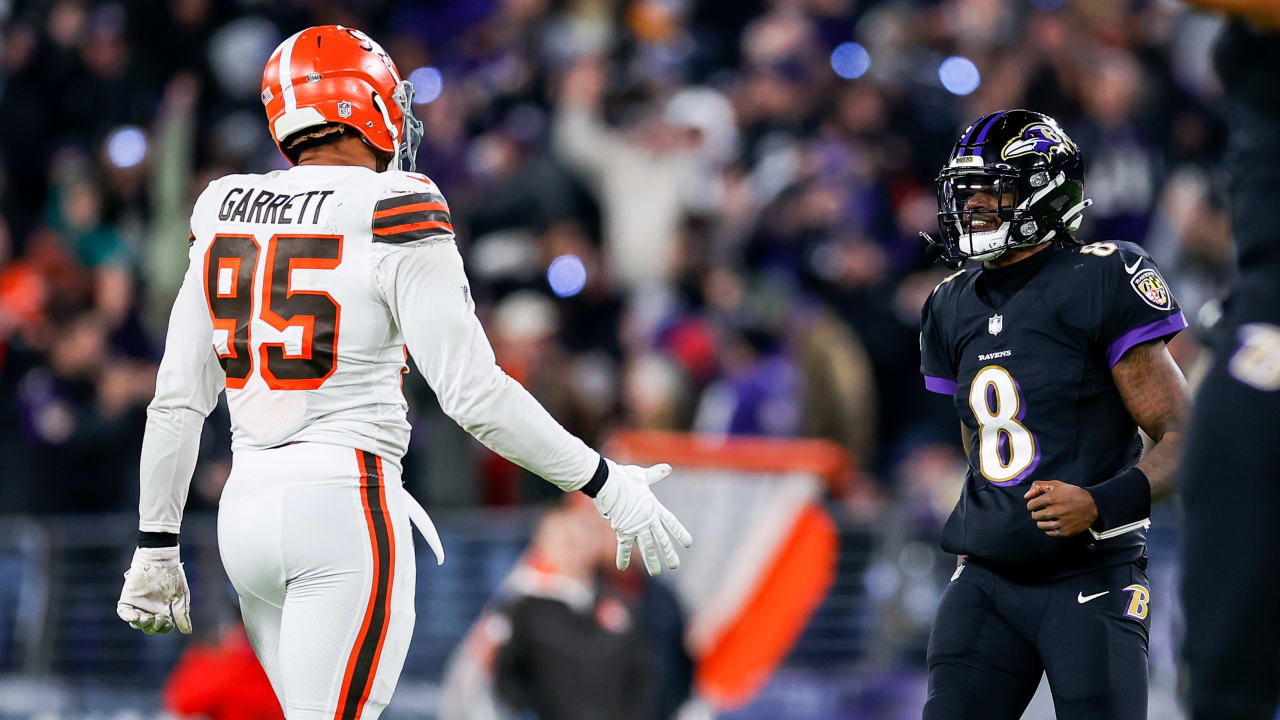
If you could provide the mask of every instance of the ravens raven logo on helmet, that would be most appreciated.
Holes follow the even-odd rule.
[[[1028,124],[1018,136],[1009,140],[1001,151],[1001,158],[1007,160],[1012,158],[1030,154],[1037,154],[1048,160],[1055,154],[1066,155],[1075,151],[1074,143],[1062,132],[1043,122]]]

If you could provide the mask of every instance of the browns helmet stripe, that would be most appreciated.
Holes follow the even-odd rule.
[[[279,80],[282,98],[284,103],[286,112],[297,109],[296,91],[294,87],[292,73],[292,58],[294,46],[302,31],[299,31],[286,40],[282,46],[280,59]]]

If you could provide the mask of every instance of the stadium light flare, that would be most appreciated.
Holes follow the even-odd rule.
[[[558,297],[565,298],[577,295],[585,286],[587,278],[586,267],[578,256],[572,254],[560,255],[551,261],[547,271],[547,280],[552,290]]]
[[[438,98],[443,88],[443,78],[441,72],[435,67],[420,67],[409,74],[408,80],[414,85],[415,93],[413,100],[414,105],[428,104]]]
[[[981,82],[981,76],[977,67],[970,59],[960,56],[952,56],[943,61],[939,67],[938,76],[944,88],[949,92],[956,95],[968,95],[977,89]]]
[[[837,75],[845,79],[857,79],[866,73],[871,65],[871,59],[868,52],[861,44],[854,42],[846,42],[837,46],[833,51],[830,57],[830,63],[832,68]]]
[[[106,147],[108,159],[116,168],[131,168],[137,166],[145,158],[147,151],[147,138],[140,128],[130,125],[120,127],[112,131],[108,138]]]

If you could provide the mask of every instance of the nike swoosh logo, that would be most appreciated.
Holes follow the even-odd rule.
[[[1104,591],[1099,593],[1087,596],[1083,595],[1083,593],[1078,593],[1077,600],[1079,604],[1084,604],[1104,595],[1109,594],[1110,591]]]
[[[1132,266],[1128,264],[1124,265],[1126,272],[1131,275],[1134,274],[1143,260],[1143,258],[1140,258],[1134,262]]]

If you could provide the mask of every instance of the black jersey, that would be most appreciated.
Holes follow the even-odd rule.
[[[1226,95],[1233,102],[1238,102],[1265,116],[1274,123],[1280,123],[1280,89],[1277,85],[1275,73],[1280,66],[1280,31],[1261,29],[1242,19],[1232,19],[1225,24],[1215,46],[1215,65]],[[1248,138],[1254,142],[1274,142],[1274,138]]]
[[[960,419],[974,433],[964,491],[942,534],[942,549],[968,557],[1013,577],[1045,581],[1136,559],[1144,553],[1145,537],[1140,529],[1099,540],[1088,532],[1069,538],[1051,538],[1035,526],[1023,496],[1033,480],[1056,480],[1087,487],[1106,480],[1138,461],[1142,450],[1136,424],[1125,407],[1109,371],[1129,348],[1145,341],[1171,337],[1188,324],[1151,258],[1135,244],[1125,243],[1057,244],[1004,268],[960,271],[938,284],[923,308],[921,338],[922,370],[928,390],[952,396]]]
[[[1280,32],[1259,29],[1240,19],[1233,19],[1226,24],[1216,47],[1216,64],[1224,89],[1223,107],[1230,131],[1225,163],[1232,180],[1230,192],[1233,220],[1233,239],[1236,245],[1238,264],[1243,277],[1257,275],[1261,284],[1274,283],[1280,276],[1280,235],[1274,221],[1274,190],[1280,182],[1280,80],[1276,77],[1280,63]]]

